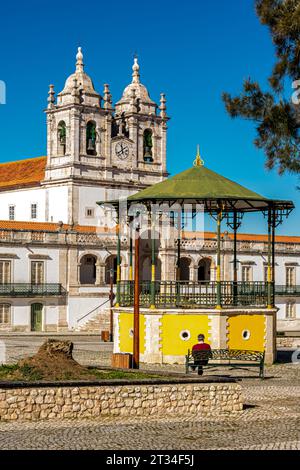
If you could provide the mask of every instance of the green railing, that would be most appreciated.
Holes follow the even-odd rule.
[[[0,296],[15,297],[24,297],[47,296],[59,296],[67,294],[65,290],[60,283],[56,283],[32,284],[30,283],[11,283],[9,284],[0,284]]]
[[[275,296],[300,296],[300,285],[276,285],[275,288]]]
[[[214,308],[217,304],[217,282],[168,281],[155,281],[155,306],[158,308],[198,308],[207,307]],[[250,283],[239,282],[221,281],[221,306],[227,308],[237,306],[260,307],[267,307],[268,294],[268,285],[263,282],[248,282]],[[120,281],[120,306],[133,306],[133,302],[134,286],[133,281]],[[151,281],[142,281],[140,284],[140,306],[148,308],[151,304]]]

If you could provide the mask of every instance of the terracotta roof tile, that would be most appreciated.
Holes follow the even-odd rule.
[[[106,230],[105,228],[93,226],[86,226],[76,225],[72,227],[68,224],[63,224],[61,227],[58,223],[42,222],[18,221],[6,221],[0,220],[0,230],[11,230],[34,231],[43,231],[56,232],[60,229],[65,230],[72,230],[81,233],[114,233],[114,230]]]
[[[28,186],[33,186],[37,185],[44,179],[45,173],[46,161],[46,157],[42,156],[43,157],[39,157],[0,164],[0,190],[5,189]]]
[[[268,236],[264,234],[257,234],[241,233],[237,233],[237,240],[242,241],[254,241],[265,242],[268,240]],[[183,239],[192,239],[196,237],[204,237],[207,239],[216,239],[217,235],[215,232],[184,232]],[[300,243],[300,236],[283,236],[279,235],[275,237],[276,242],[291,243]],[[233,234],[228,232],[227,236],[231,239],[233,239]],[[225,236],[223,232],[222,237]]]
[[[12,230],[35,231],[42,231],[57,232],[60,227],[58,223],[40,222],[16,221],[0,221],[0,230]],[[67,224],[63,224],[61,228],[64,230],[73,230],[79,233],[109,233],[113,234],[115,233],[113,229],[109,230],[101,227],[76,225],[72,227]],[[255,234],[239,233],[236,238],[241,241],[252,241],[267,242],[267,235],[261,234]],[[205,237],[205,239],[216,239],[216,233],[212,232],[191,232],[185,231],[183,237],[185,239],[192,239],[196,237]],[[300,243],[300,236],[276,236],[276,242],[283,243]],[[228,232],[229,239],[233,239],[233,234]],[[222,236],[224,236],[223,232]]]

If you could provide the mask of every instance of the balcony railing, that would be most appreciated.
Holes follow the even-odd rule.
[[[48,296],[61,296],[66,294],[66,292],[62,285],[58,283],[30,284],[32,283],[10,283],[8,284],[0,284],[0,296],[13,297],[25,297]]]
[[[275,288],[275,295],[278,296],[300,296],[300,285],[276,285]]]
[[[155,281],[155,306],[158,308],[214,308],[217,304],[217,282],[211,282],[173,281]],[[227,308],[240,306],[249,307],[266,307],[268,299],[268,285],[263,282],[241,282],[221,281],[221,303],[222,307]],[[134,286],[133,281],[120,281],[120,306],[133,306],[134,292]],[[151,281],[143,281],[140,285],[140,306],[146,308],[151,305]],[[272,284],[270,289],[274,290]]]

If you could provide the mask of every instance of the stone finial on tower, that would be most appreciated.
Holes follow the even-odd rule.
[[[76,72],[83,72],[84,70],[83,56],[82,49],[81,47],[78,47],[78,51],[76,57]]]
[[[137,112],[137,107],[136,96],[136,92],[134,88],[131,89],[130,100],[130,112],[135,113]]]
[[[134,58],[134,63],[132,68],[133,72],[132,77],[132,83],[140,83],[140,76],[139,72],[140,66],[139,68],[138,59],[136,55]]]
[[[50,109],[54,107],[55,100],[55,96],[54,85],[50,84],[49,86],[48,99],[47,98],[48,104],[48,109]]]
[[[104,106],[103,104],[104,109],[109,110],[113,109],[112,108],[112,96],[109,89],[109,85],[108,84],[104,84],[104,89],[103,98]]]
[[[160,108],[160,114],[161,118],[165,119],[167,117],[166,110],[166,101],[165,94],[161,92],[160,103],[159,110]]]
[[[75,104],[76,103],[80,103],[80,94],[78,85],[78,81],[76,77],[74,77],[73,80],[73,86],[72,91],[71,93]]]

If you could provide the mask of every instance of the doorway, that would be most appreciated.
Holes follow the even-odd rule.
[[[42,315],[43,305],[39,303],[35,303],[31,305],[31,331],[42,331]]]

